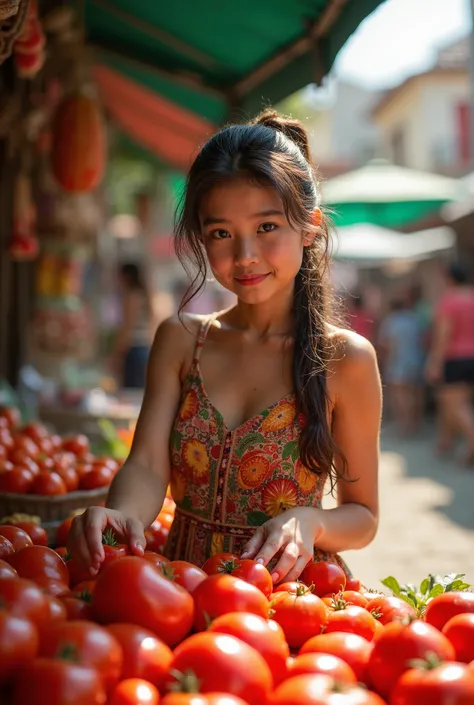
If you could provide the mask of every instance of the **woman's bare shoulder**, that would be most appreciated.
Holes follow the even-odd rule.
[[[328,334],[331,345],[332,354],[329,367],[331,372],[339,377],[343,377],[347,379],[347,375],[378,373],[377,358],[374,347],[369,340],[351,330],[331,325],[328,328]]]

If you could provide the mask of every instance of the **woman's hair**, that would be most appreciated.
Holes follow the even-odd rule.
[[[145,275],[143,269],[139,264],[132,262],[120,264],[119,271],[121,276],[131,291],[136,291],[140,292],[144,295],[147,307],[151,313],[152,307],[152,296],[147,284]]]
[[[178,208],[175,229],[175,248],[179,258],[192,280],[181,305],[181,310],[204,286],[206,278],[206,260],[201,238],[199,211],[202,200],[214,187],[224,182],[243,177],[256,184],[273,187],[282,201],[287,219],[293,228],[303,233],[319,231],[312,244],[304,247],[302,264],[295,281],[293,310],[294,320],[294,351],[293,374],[298,411],[304,415],[305,421],[300,437],[300,458],[307,468],[317,473],[328,472],[332,483],[340,476],[334,462],[336,455],[340,456],[344,469],[345,461],[333,440],[328,416],[327,368],[332,355],[332,347],[327,328],[331,307],[328,273],[330,236],[327,217],[317,228],[314,224],[314,211],[320,202],[317,186],[317,175],[311,161],[308,137],[304,128],[298,120],[282,117],[274,110],[265,110],[249,124],[229,126],[217,133],[202,147],[189,172],[182,201]]]
[[[462,285],[468,283],[469,279],[469,270],[463,263],[459,262],[453,262],[448,265],[447,269],[447,273],[449,277],[454,283],[458,285]]]

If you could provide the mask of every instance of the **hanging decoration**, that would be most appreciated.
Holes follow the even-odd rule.
[[[26,18],[29,5],[29,0],[0,0],[0,65],[11,55],[15,41],[21,33]]]
[[[30,0],[26,18],[20,34],[14,44],[14,54],[16,70],[19,78],[28,79],[34,78],[43,67],[45,59],[45,37],[41,23],[39,18],[36,0]]]
[[[53,139],[51,160],[53,173],[61,187],[69,192],[78,193],[90,191],[96,188],[100,183],[103,176],[105,163],[105,138],[102,117],[97,102],[83,92],[67,97],[60,105],[56,114],[53,132]]]
[[[12,260],[17,262],[34,260],[37,257],[39,249],[39,245],[35,230],[36,217],[34,205],[31,194],[31,182],[30,177],[27,173],[20,171],[16,178],[14,189],[13,220],[13,224],[12,235],[9,247],[9,253]]]

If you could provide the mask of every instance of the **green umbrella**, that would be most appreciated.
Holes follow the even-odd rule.
[[[389,228],[401,228],[410,223],[418,221],[436,211],[445,203],[462,200],[466,195],[466,186],[459,180],[397,166],[383,160],[373,160],[363,167],[336,177],[322,184],[323,203],[333,211],[333,217],[336,224],[345,226],[361,223],[370,223]]]

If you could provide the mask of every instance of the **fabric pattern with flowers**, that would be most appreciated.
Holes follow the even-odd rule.
[[[175,519],[171,528],[165,552],[171,560],[182,559],[201,565],[209,556],[222,551],[238,553],[256,528],[282,512],[300,506],[320,507],[327,473],[317,474],[308,470],[299,459],[299,436],[305,420],[296,413],[296,397],[292,392],[234,430],[228,429],[220,412],[214,407],[205,390],[199,364],[200,353],[213,320],[212,315],[203,322],[197,340],[193,364],[184,382],[180,407],[175,420],[170,440],[171,472],[171,493],[176,505]],[[314,559],[336,562],[350,575],[348,568],[340,556],[315,549]]]

